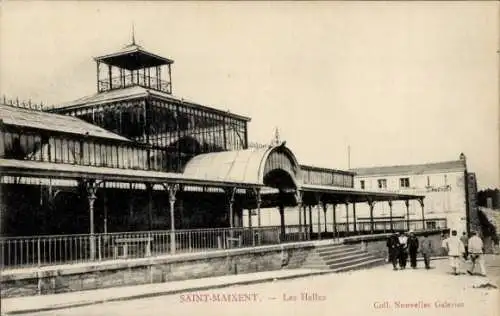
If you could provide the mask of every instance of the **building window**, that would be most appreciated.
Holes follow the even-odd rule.
[[[379,189],[383,189],[387,188],[387,180],[385,179],[378,179],[378,187]]]
[[[365,181],[364,180],[360,180],[360,187],[361,189],[365,189]]]
[[[427,221],[426,224],[427,228],[426,226],[426,229],[436,229],[437,227],[436,222],[434,221]]]
[[[409,178],[400,178],[400,187],[403,188],[408,188],[410,187]]]

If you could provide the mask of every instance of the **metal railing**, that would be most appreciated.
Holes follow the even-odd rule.
[[[360,222],[356,222],[356,228],[353,222],[348,223],[336,223],[336,230],[333,230],[333,223],[327,223],[327,232],[335,232],[339,235],[343,236],[348,235],[360,235],[374,233],[388,233],[393,230],[397,232],[402,231],[410,231],[408,230],[418,231],[438,229],[447,229],[447,220],[443,217],[438,219],[428,219],[423,222],[421,219],[401,220],[392,220],[392,230],[391,228],[391,222],[387,220],[381,221],[373,221],[373,231],[372,233],[371,223],[366,221]],[[317,232],[317,228],[313,227],[313,232]],[[425,227],[423,226],[425,221]]]
[[[140,74],[134,75],[116,76],[109,79],[99,79],[98,84],[99,92],[107,91],[113,89],[124,88],[132,86],[137,85],[161,91],[168,93],[171,93],[170,83],[166,80],[162,80],[156,77]]]
[[[85,262],[124,259],[133,259],[172,254],[172,249],[176,253],[203,252],[224,249],[242,248],[263,245],[272,245],[288,242],[305,241],[311,239],[307,228],[296,225],[285,226],[284,233],[280,226],[272,226],[256,228],[218,228],[206,229],[178,230],[173,234],[169,231],[126,232],[88,235],[60,235],[17,237],[1,237],[0,242],[0,248],[2,252],[2,268],[12,268],[37,267],[60,264],[69,264]],[[172,236],[175,236],[175,250],[172,246]]]
[[[26,101],[24,100],[20,100],[17,96],[14,100],[14,98],[9,98],[5,95],[1,95],[3,96],[0,99],[0,103],[4,105],[8,105],[14,107],[32,110],[42,111],[46,109],[51,107],[46,104],[34,102],[30,100]]]
[[[127,232],[99,234],[30,236],[24,237],[0,237],[1,263],[3,268],[14,268],[37,267],[60,264],[69,264],[96,261],[145,258],[172,254],[204,252],[225,249],[245,248],[266,245],[275,245],[290,242],[297,242],[318,239],[337,238],[356,235],[387,233],[391,231],[390,226],[390,221],[376,221],[372,232],[370,223],[364,222],[357,222],[355,231],[353,223],[349,223],[349,230],[346,223],[337,223],[334,231],[332,223],[327,223],[325,231],[324,223],[319,233],[315,224],[311,232],[309,225],[286,225],[283,230],[280,226],[196,229],[186,230],[176,230],[173,234],[167,230],[157,231]],[[428,219],[425,229],[446,229],[446,219]],[[408,223],[404,220],[393,221],[393,231],[408,231]],[[424,229],[422,220],[410,220],[409,228],[416,231]]]

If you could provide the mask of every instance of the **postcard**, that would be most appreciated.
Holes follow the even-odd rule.
[[[498,1],[289,1],[3,1],[0,23],[0,103],[1,315],[403,315],[497,315],[500,278],[500,130],[499,89],[500,9]]]

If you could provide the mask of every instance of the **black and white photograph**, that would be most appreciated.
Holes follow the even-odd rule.
[[[78,316],[145,315],[277,315],[415,315],[494,316],[500,308],[500,1],[1,1],[0,6],[0,299],[2,315]]]

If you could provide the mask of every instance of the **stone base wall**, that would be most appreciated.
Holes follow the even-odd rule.
[[[240,249],[202,253],[178,255],[159,258],[152,258],[96,263],[77,264],[64,267],[45,267],[38,269],[24,269],[15,272],[3,271],[1,285],[1,297],[29,296],[40,294],[49,294],[97,289],[104,288],[166,282],[190,279],[284,269],[300,268],[309,253],[314,247],[313,242],[272,246],[266,246],[249,249]]]
[[[362,245],[364,242],[364,249],[373,254],[381,258],[388,258],[388,250],[386,244],[388,238],[391,234],[380,234],[376,235],[368,236],[351,237],[344,239],[344,244],[357,245]],[[440,256],[445,255],[441,246],[442,242],[441,236],[442,232],[441,230],[436,230],[427,233],[429,238],[432,243],[433,251],[432,256]],[[424,233],[420,232],[415,232],[415,234],[418,238],[421,242]],[[420,256],[420,252],[418,255]]]

